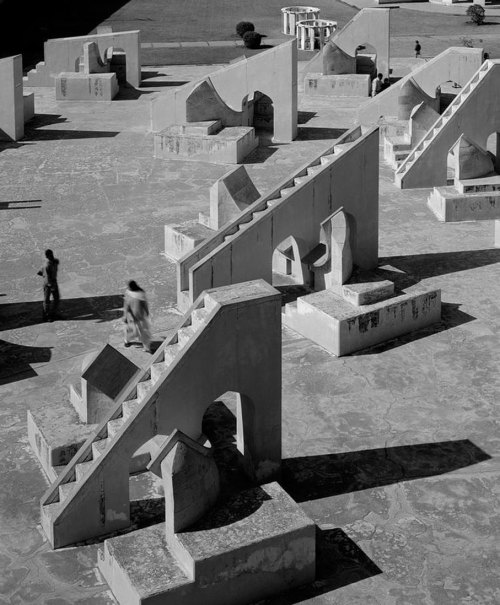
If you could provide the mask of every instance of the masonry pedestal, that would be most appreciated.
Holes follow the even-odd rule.
[[[99,553],[99,568],[120,605],[245,605],[312,581],[315,577],[315,525],[285,491],[275,482],[240,492],[215,508],[187,531],[179,532],[167,538],[164,523],[126,535],[106,540]]]
[[[441,314],[441,294],[439,289],[430,289],[420,285],[416,285],[405,288],[405,292],[392,293],[391,281],[374,279],[344,285],[336,291],[325,290],[298,298],[296,302],[287,304],[283,314],[284,325],[310,339],[336,356],[346,355],[428,326],[440,320]]]

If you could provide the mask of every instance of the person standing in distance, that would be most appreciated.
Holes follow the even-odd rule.
[[[152,353],[151,344],[152,337],[148,302],[144,290],[133,280],[128,282],[128,287],[125,293],[123,318],[124,324],[124,343],[125,347],[129,347],[133,338],[139,338],[146,352]]]
[[[416,59],[417,57],[418,59],[421,55],[421,46],[418,40],[416,40],[415,49],[414,47]]]
[[[52,250],[48,248],[45,252],[45,261],[42,267],[36,274],[43,277],[43,321],[51,321],[53,317],[57,314],[60,300],[60,294],[57,279],[59,260],[55,258]],[[50,304],[51,295],[53,300],[53,307],[51,313]]]

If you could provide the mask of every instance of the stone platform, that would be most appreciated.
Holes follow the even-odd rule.
[[[275,482],[243,491],[217,506],[193,527],[166,539],[165,524],[160,524],[126,535],[106,540],[99,552],[99,568],[120,605],[200,605],[244,605],[313,581],[315,577],[315,525],[285,491]]]
[[[400,136],[388,136],[384,137],[384,159],[393,169],[397,169],[408,156],[411,150],[411,141],[409,135],[407,134]]]
[[[304,80],[304,93],[309,96],[356,97],[369,97],[371,89],[371,77],[367,74],[359,74],[325,75],[317,73],[309,73]]]
[[[441,316],[441,290],[431,290],[421,287],[413,286],[410,293],[403,293],[372,304],[357,306],[350,303],[342,296],[330,290],[324,290],[298,298],[296,302],[287,304],[282,317],[284,325],[308,338],[337,356],[346,355],[422,328],[439,321]]]
[[[60,100],[83,101],[87,100],[98,101],[110,101],[117,95],[119,88],[116,73],[85,74],[76,72],[63,72],[55,77],[56,99]]]
[[[259,141],[255,134],[255,128],[247,126],[222,128],[221,122],[217,121],[190,123],[170,126],[160,132],[154,133],[154,157],[165,159],[186,159],[216,163],[240,164],[245,157],[258,146]]]
[[[214,234],[214,230],[202,224],[197,219],[180,224],[170,225],[165,225],[164,238],[164,253],[166,257],[177,260],[192,250],[203,241]]]
[[[426,203],[440,221],[445,222],[452,222],[486,220],[500,219],[500,191],[496,190],[476,191],[469,193],[461,193],[456,186],[447,186],[445,187],[434,187]],[[470,189],[470,186],[462,185],[462,189]]]

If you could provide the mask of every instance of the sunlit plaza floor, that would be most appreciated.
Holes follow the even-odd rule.
[[[499,355],[500,249],[494,249],[492,222],[440,224],[426,206],[427,190],[400,191],[392,184],[392,171],[381,161],[380,200],[380,263],[413,274],[417,280],[442,289],[443,316],[440,324],[379,347],[339,359],[287,329],[283,329],[283,384],[284,476],[289,478],[290,492],[322,530],[321,568],[316,584],[269,602],[275,605],[285,603],[406,605],[499,603],[500,464]],[[143,364],[147,355],[122,347],[121,295],[128,279],[134,279],[145,288],[151,303],[155,333],[165,336],[180,318],[175,306],[175,265],[163,256],[163,224],[192,219],[208,209],[209,188],[229,166],[154,159],[149,124],[150,96],[215,68],[211,66],[145,68],[145,86],[110,103],[57,103],[50,89],[36,89],[36,120],[28,125],[26,138],[17,144],[0,144],[0,225],[2,278],[0,304],[0,603],[43,603],[47,605],[110,603],[114,600],[96,569],[96,545],[51,551],[39,525],[39,499],[48,485],[27,440],[26,413],[29,407],[68,399],[69,384],[78,380],[85,356],[108,342]],[[265,145],[246,159],[245,165],[260,192],[266,191],[327,146],[354,122],[353,104],[300,98],[299,138],[290,145]],[[36,275],[46,247],[53,248],[61,263],[62,320],[42,324],[40,279]]]

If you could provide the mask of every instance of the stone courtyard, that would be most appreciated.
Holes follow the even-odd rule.
[[[495,248],[492,221],[440,224],[426,205],[428,190],[400,190],[393,184],[393,172],[380,160],[380,266],[394,272],[408,272],[425,285],[442,288],[443,311],[441,323],[340,359],[283,327],[283,486],[318,526],[317,580],[312,584],[265,602],[270,605],[299,603],[403,605],[494,604],[500,602],[498,536],[500,525],[499,478],[499,349],[500,249]],[[171,333],[180,316],[176,308],[175,264],[163,256],[163,224],[194,219],[208,208],[210,186],[228,170],[224,165],[153,158],[153,137],[149,130],[149,97],[215,70],[215,66],[144,66],[142,87],[122,92],[112,103],[56,102],[53,89],[36,89],[35,119],[27,125],[25,138],[17,143],[0,143],[0,201],[3,280],[0,295],[0,477],[0,603],[103,604],[116,602],[96,568],[97,542],[52,551],[40,527],[39,500],[48,484],[27,441],[26,411],[68,398],[69,384],[78,382],[85,359],[106,342],[143,366],[149,354],[122,345],[122,295],[128,280],[133,278],[147,291],[157,340]],[[259,191],[267,191],[354,125],[357,109],[352,99],[320,99],[299,95],[299,135],[291,144],[273,144],[269,139],[243,162]],[[42,323],[41,280],[36,274],[47,246],[60,258],[61,320]],[[157,480],[148,473],[130,480],[131,500],[149,500],[135,526],[144,526],[161,495]]]

